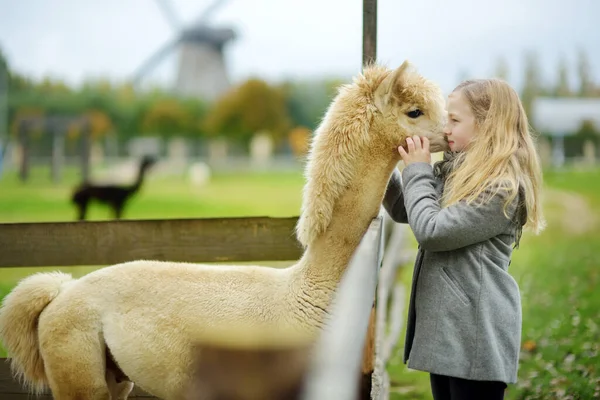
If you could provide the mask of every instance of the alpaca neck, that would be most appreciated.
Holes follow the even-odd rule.
[[[382,159],[381,155],[367,154],[362,157],[363,163],[357,162],[355,177],[334,206],[333,217],[329,226],[325,232],[314,240],[307,248],[298,266],[303,284],[309,290],[328,291],[330,296],[336,288],[362,237],[368,228],[371,222],[378,214],[389,178],[398,161],[393,151],[389,151],[390,155],[389,159]],[[371,149],[366,152],[375,152],[378,150]],[[320,304],[322,308],[329,304]]]
[[[146,169],[144,167],[140,167],[138,173],[136,180],[130,188],[131,193],[138,191],[141,186],[143,182]]]

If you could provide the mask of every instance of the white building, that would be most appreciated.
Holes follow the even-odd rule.
[[[562,166],[565,160],[564,151],[564,137],[575,134],[581,127],[584,121],[591,121],[596,128],[600,130],[600,98],[560,98],[538,97],[532,102],[532,109],[533,119],[532,123],[538,132],[550,135],[552,138],[552,154],[553,164],[557,166]]]

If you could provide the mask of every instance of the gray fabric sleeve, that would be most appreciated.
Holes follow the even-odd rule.
[[[411,164],[404,169],[403,175],[405,203],[409,223],[418,242],[422,248],[431,251],[449,251],[487,240],[506,231],[511,221],[504,215],[504,205],[505,197],[502,192],[494,196],[486,203],[482,205],[470,205],[463,201],[445,208],[441,208],[438,194],[434,188],[434,177],[431,165],[423,162]]]
[[[402,179],[401,175],[397,169],[394,169],[388,184],[383,201],[383,206],[394,222],[403,223],[408,223],[408,219],[404,202],[404,198],[402,186]]]

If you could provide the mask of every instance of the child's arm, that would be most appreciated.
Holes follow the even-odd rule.
[[[415,162],[405,168],[402,175],[404,184],[405,203],[408,216],[408,220],[418,242],[424,249],[432,251],[448,251],[463,247],[489,239],[506,231],[508,225],[512,223],[504,213],[505,194],[500,193],[491,198],[486,204],[478,206],[461,202],[445,208],[441,208],[437,193],[434,188],[434,177],[431,165],[424,162]],[[514,210],[514,203],[508,209],[509,216]]]
[[[388,184],[383,201],[383,205],[387,212],[394,221],[400,223],[407,223],[408,221],[406,210],[404,203],[404,199],[401,176],[398,170],[394,169]]]

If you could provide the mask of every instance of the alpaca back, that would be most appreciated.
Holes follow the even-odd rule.
[[[39,350],[38,323],[39,316],[45,308],[60,292],[62,286],[73,279],[71,275],[58,272],[51,273],[38,273],[30,276],[21,281],[4,299],[0,311],[0,340],[7,351],[10,358],[12,371],[15,376],[33,391],[38,393],[42,391],[48,383],[44,367],[44,363]]]

